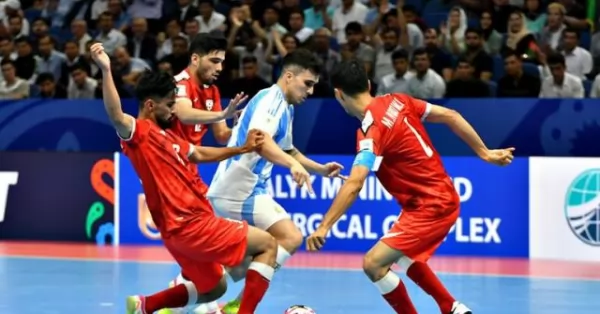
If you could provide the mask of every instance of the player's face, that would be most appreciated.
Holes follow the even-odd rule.
[[[303,102],[307,97],[313,93],[314,87],[318,82],[319,79],[318,76],[307,70],[303,70],[303,71],[295,75],[292,71],[288,71],[284,74],[286,79],[287,93],[287,99],[290,104],[299,104]]]
[[[172,124],[174,117],[173,109],[174,109],[175,100],[174,93],[159,101],[149,100],[147,102],[147,106],[150,112],[156,123],[161,129],[165,129],[169,128]]]
[[[197,70],[196,74],[199,80],[204,84],[212,84],[218,77],[223,68],[222,65],[225,58],[225,51],[213,51],[203,56],[200,56],[196,54],[192,54],[192,64],[196,66]]]

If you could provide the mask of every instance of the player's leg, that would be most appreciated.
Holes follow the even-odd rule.
[[[458,216],[459,211],[457,210],[452,212],[446,217],[435,216],[425,217],[409,214],[405,214],[401,215],[398,221],[387,234],[383,236],[381,241],[390,247],[404,253],[403,256],[396,261],[400,267],[405,270],[408,277],[435,300],[443,314],[451,313],[454,314],[466,314],[471,312],[468,308],[456,300],[448,291],[440,280],[429,266],[427,262],[444,240]]]
[[[383,297],[394,310],[396,313],[409,314],[418,314],[409,296],[405,286],[401,280],[391,269],[392,265],[404,256],[403,253],[390,247],[380,240],[365,256],[363,262],[363,269],[365,273],[377,288]]]

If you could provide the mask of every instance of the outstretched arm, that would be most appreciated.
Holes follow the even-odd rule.
[[[105,109],[112,124],[121,138],[126,139],[130,138],[134,127],[135,119],[131,116],[124,113],[121,105],[120,98],[113,79],[110,67],[110,60],[102,45],[97,43],[91,46],[90,51],[94,60],[103,73],[102,85],[103,97]]]
[[[193,147],[189,156],[189,160],[194,163],[218,162],[241,154],[252,152],[258,150],[263,146],[265,137],[262,131],[254,129],[249,131],[247,139],[243,146],[235,147],[209,147],[195,146]]]
[[[293,149],[284,151],[291,156],[297,161],[306,169],[310,172],[319,174],[324,175],[327,171],[324,165],[317,162],[307,157],[303,154],[296,148],[291,148]]]
[[[350,206],[354,203],[366,180],[370,171],[370,169],[361,162],[361,153],[359,153],[350,174],[348,179],[344,183],[338,192],[331,206],[324,217],[319,228],[323,227],[327,231],[331,229],[336,222],[346,213]]]

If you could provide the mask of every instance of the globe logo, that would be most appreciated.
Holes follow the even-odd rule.
[[[589,245],[596,246],[600,246],[600,169],[590,169],[577,176],[573,181],[567,191],[565,203],[565,215],[570,228],[577,238]]]

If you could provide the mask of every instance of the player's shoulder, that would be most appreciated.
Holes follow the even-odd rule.
[[[191,77],[190,73],[186,70],[184,70],[178,74],[174,76],[174,79],[177,84],[183,84],[191,82]]]

